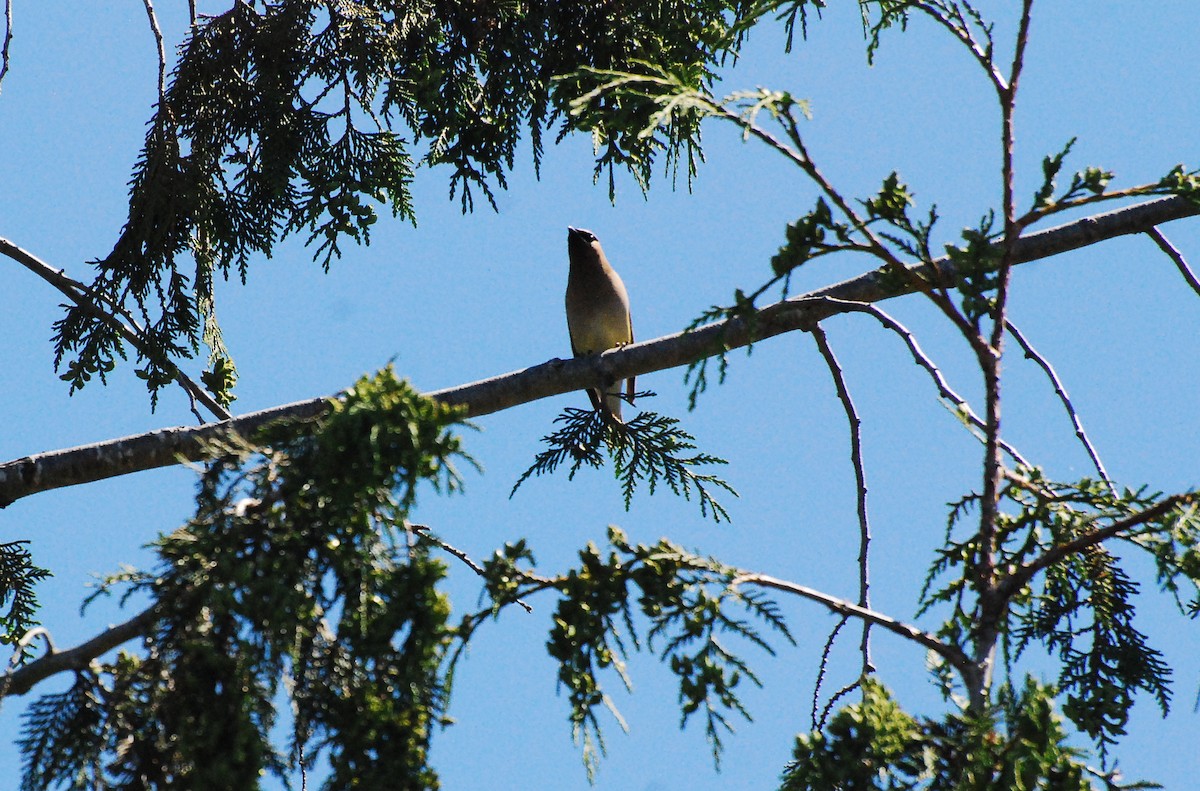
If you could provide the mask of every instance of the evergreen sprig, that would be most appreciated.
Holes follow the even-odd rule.
[[[746,661],[722,640],[727,636],[736,637],[773,655],[774,651],[755,621],[791,642],[795,642],[774,602],[759,594],[742,590],[735,583],[737,572],[713,559],[695,555],[664,539],[653,545],[631,544],[621,530],[610,528],[607,552],[590,543],[580,554],[580,566],[555,580],[537,584],[555,588],[561,595],[546,648],[559,665],[559,683],[568,690],[572,727],[590,774],[604,750],[603,731],[597,712],[604,705],[622,722],[613,702],[604,691],[601,676],[610,667],[627,687],[630,683],[624,663],[631,651],[643,649],[637,614],[650,622],[645,632],[645,646],[653,651],[655,642],[661,641],[660,658],[678,678],[682,725],[702,710],[714,760],[718,763],[723,748],[722,733],[734,730],[727,716],[731,713],[750,719],[737,690],[743,679],[760,686],[759,679]]]
[[[49,571],[33,564],[32,556],[28,548],[29,541],[0,542],[0,631],[0,643],[11,644],[17,643],[28,630],[38,624],[35,618],[38,608],[36,584],[51,575]]]
[[[1035,643],[1057,656],[1061,664],[1057,685],[1064,698],[1063,713],[1104,752],[1123,732],[1138,691],[1149,692],[1165,713],[1170,701],[1170,668],[1137,627],[1134,602],[1139,588],[1102,540],[1127,542],[1150,553],[1159,567],[1159,585],[1178,597],[1183,582],[1200,591],[1197,558],[1200,527],[1193,496],[1164,497],[1141,490],[1115,491],[1106,482],[1086,479],[1073,483],[1048,481],[1037,469],[1021,469],[1002,491],[1012,510],[1001,515],[997,523],[997,553],[992,561],[999,574],[989,594],[1006,597],[998,628],[1015,659]],[[948,604],[952,610],[939,634],[964,648],[978,627],[980,612],[971,593],[978,594],[981,547],[978,533],[956,540],[952,531],[971,513],[979,498],[971,495],[952,507],[946,546],[939,551],[922,595],[922,613],[937,604]]]
[[[95,666],[95,678],[69,695],[44,697],[25,726],[26,786],[41,788],[74,783],[73,777],[90,777],[87,787],[145,782],[151,787],[254,788],[264,773],[284,778],[296,765],[285,756],[328,762],[328,787],[437,787],[437,777],[428,762],[428,743],[447,706],[446,651],[453,637],[448,600],[439,588],[446,569],[424,541],[409,542],[406,519],[421,484],[452,491],[460,485],[454,462],[465,458],[451,429],[460,411],[422,397],[387,370],[359,381],[310,432],[278,425],[265,429],[259,450],[229,442],[226,454],[202,473],[195,518],[154,544],[160,562],[151,574],[129,570],[115,577],[154,601],[158,618],[141,655],[124,654]],[[292,702],[291,750],[281,751],[272,743],[280,694]]]
[[[840,709],[825,729],[796,737],[792,762],[783,773],[782,791],[824,791],[828,789],[890,789],[896,791],[958,791],[962,789],[1038,789],[1042,791],[1091,791],[1090,769],[1084,762],[1084,754],[1070,746],[1061,718],[1053,709],[1054,690],[1029,679],[1019,691],[1006,685],[997,691],[997,705],[982,713],[951,712],[941,720],[914,717],[903,710],[877,679],[865,678],[861,684],[863,700]]]
[[[529,477],[553,474],[564,462],[569,462],[568,481],[585,465],[595,468],[603,467],[605,451],[612,461],[615,475],[621,483],[625,506],[628,511],[638,486],[644,484],[652,495],[663,482],[676,494],[690,500],[695,493],[703,516],[710,516],[717,522],[729,520],[727,511],[713,496],[712,489],[719,488],[737,497],[737,493],[727,482],[712,474],[694,472],[696,467],[727,464],[725,460],[707,453],[688,453],[696,448],[693,436],[680,428],[678,419],[647,411],[624,423],[609,420],[598,410],[568,408],[553,421],[563,426],[541,440],[549,447],[536,455],[534,463],[517,479],[510,493],[510,498]],[[640,398],[654,395],[648,392],[636,394]]]
[[[23,717],[23,735],[17,744],[24,758],[22,791],[43,791],[55,786],[80,790],[100,787],[100,765],[105,746],[102,724],[106,718],[103,698],[95,677],[88,673],[78,673],[71,687],[63,692],[46,695],[33,702],[26,710]]]

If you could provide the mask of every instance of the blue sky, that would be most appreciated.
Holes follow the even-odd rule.
[[[421,390],[453,386],[570,354],[562,308],[568,224],[595,230],[631,293],[636,336],[642,340],[677,331],[705,308],[763,280],[787,223],[806,212],[817,195],[798,170],[729,127],[714,124],[704,131],[708,157],[690,193],[659,179],[645,199],[630,179],[621,180],[615,207],[592,181],[590,141],[579,136],[549,150],[537,182],[525,154],[498,208],[464,217],[447,197],[447,172],[420,171],[414,189],[419,226],[380,221],[368,248],[350,249],[325,275],[297,241],[251,267],[248,284],[220,284],[218,312],[240,372],[238,412],[338,391],[389,360]],[[563,407],[587,405],[582,393],[536,402],[481,419],[465,441],[486,471],[468,474],[464,496],[423,496],[413,517],[479,558],[505,542],[526,536],[546,570],[566,568],[578,549],[616,523],[641,542],[664,537],[736,564],[853,598],[858,535],[845,418],[813,341],[798,332],[733,355],[729,380],[688,412],[681,370],[638,379],[660,395],[646,407],[680,417],[704,450],[730,460],[725,476],[742,496],[725,499],[733,524],[715,525],[684,500],[640,492],[627,513],[607,471],[531,480],[510,500],[507,495]],[[0,88],[0,234],[81,280],[91,279],[85,261],[109,252],[124,218],[127,182],[155,96],[155,52],[141,4],[18,3],[12,70]],[[868,67],[855,4],[842,2],[810,26],[810,38],[785,57],[780,29],[755,30],[746,57],[725,77],[726,88],[783,87],[812,102],[813,120],[804,127],[811,153],[843,194],[867,196],[896,169],[924,207],[938,203],[942,243],[999,202],[999,121],[990,88],[944,31],[922,22],[887,36],[874,66]],[[1139,236],[1020,267],[1013,286],[1012,319],[1058,369],[1114,479],[1169,491],[1196,486],[1199,301],[1149,239]],[[1183,0],[1138,4],[1060,0],[1038,3],[1017,113],[1018,194],[1028,197],[1039,183],[1041,158],[1078,136],[1068,172],[1093,164],[1117,172],[1114,187],[1155,180],[1178,162],[1199,165],[1195,4]],[[977,485],[980,448],[959,427],[897,340],[863,317],[845,316],[826,323],[862,416],[873,534],[875,608],[909,620],[933,548],[942,540],[946,504]],[[799,645],[771,658],[747,650],[767,686],[745,698],[755,722],[740,724],[717,775],[699,727],[680,732],[672,679],[645,656],[631,661],[632,697],[610,684],[631,733],[611,724],[597,789],[769,788],[789,758],[793,734],[806,730],[819,649],[834,619],[812,604],[785,603]],[[482,631],[459,674],[451,713],[459,723],[434,737],[433,758],[446,788],[588,787],[543,646],[553,604],[535,600],[532,616],[516,611]],[[4,540],[29,537],[36,560],[56,574],[40,588],[44,623],[64,648],[125,617],[103,601],[80,619],[77,606],[94,575],[150,561],[142,546],[188,517],[195,475],[180,467],[37,495],[0,512]],[[60,315],[58,295],[13,262],[0,260],[0,391],[4,399],[0,460],[194,421],[180,395],[166,390],[155,414],[128,367],[71,398],[51,368],[50,324]],[[1200,662],[1195,631],[1151,587],[1139,601],[1144,629],[1176,668],[1175,707],[1164,722],[1150,700],[1141,701],[1117,755],[1126,775],[1184,788],[1194,776]],[[1090,468],[1052,391],[1035,367],[1010,354],[1005,419],[1008,438],[1058,479],[1086,476]],[[883,306],[912,329],[958,391],[980,406],[978,378],[965,345],[930,306],[912,296]],[[880,633],[874,647],[882,678],[913,713],[933,713],[938,705],[919,649]],[[863,260],[837,257],[812,264],[793,283],[797,292],[859,274]],[[0,777],[14,777],[20,698],[0,709]],[[1200,263],[1200,220],[1163,228],[1185,255]],[[472,608],[479,588],[467,570],[456,567],[450,589],[458,607]],[[853,678],[855,639],[846,637],[834,657],[832,687]],[[982,3],[1006,49],[1016,3]],[[184,22],[180,9],[159,3],[167,39],[178,42]]]

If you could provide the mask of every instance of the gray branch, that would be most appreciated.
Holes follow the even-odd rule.
[[[913,280],[873,272],[761,308],[752,321],[737,318],[614,350],[597,357],[549,361],[534,367],[427,394],[449,404],[466,406],[468,418],[485,415],[528,402],[680,366],[791,331],[800,330],[849,309],[836,301],[872,303],[912,292]],[[170,428],[74,448],[41,453],[0,464],[0,508],[35,493],[204,458],[214,443],[231,435],[251,436],[262,426],[280,420],[313,420],[328,410],[329,398],[315,398],[251,413],[206,426]],[[1144,233],[1162,223],[1200,214],[1200,205],[1178,196],[1163,198],[1079,220],[1023,237],[1012,246],[1012,264],[1039,260],[1127,234]],[[958,276],[954,266],[945,256],[927,265],[913,266],[915,274],[939,284],[952,284]]]
[[[8,675],[0,683],[0,696],[23,695],[43,680],[58,673],[68,671],[81,671],[87,668],[94,659],[130,640],[144,635],[157,618],[156,610],[152,607],[130,619],[109,629],[93,638],[71,649],[60,651],[51,650],[43,656]]]
[[[978,673],[978,668],[960,648],[914,626],[897,620],[887,615],[830,595],[816,589],[763,574],[751,573],[741,573],[730,582],[731,587],[744,584],[753,584],[761,587],[794,594],[821,604],[834,613],[859,619],[866,623],[870,623],[916,643],[935,653],[960,672],[966,681]]]

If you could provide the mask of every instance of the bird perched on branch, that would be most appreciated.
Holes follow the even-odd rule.
[[[591,231],[568,227],[568,246],[570,266],[565,302],[567,320],[573,354],[577,357],[594,354],[632,343],[633,335],[628,296],[622,280],[609,263],[596,236]],[[607,419],[621,424],[621,383],[615,382],[603,391],[591,388],[587,391],[595,409],[602,411]],[[636,380],[632,377],[625,381],[626,398],[632,402]]]

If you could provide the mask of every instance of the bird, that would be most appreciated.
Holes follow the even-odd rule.
[[[566,316],[573,355],[577,357],[595,354],[634,342],[628,294],[620,277],[610,264],[595,234],[587,230],[568,226],[568,249],[570,266],[565,299]],[[593,405],[610,422],[622,423],[620,383],[615,383],[603,392],[593,387],[587,391]],[[625,398],[632,402],[636,378],[631,377],[625,381]]]

